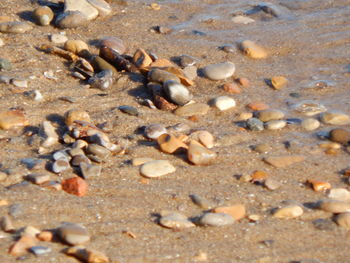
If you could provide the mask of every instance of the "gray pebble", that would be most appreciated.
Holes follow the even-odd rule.
[[[199,207],[203,209],[210,209],[212,206],[208,200],[198,195],[194,194],[193,194],[191,195],[190,196],[190,197],[193,203]]]
[[[138,110],[136,110],[138,109],[132,106],[124,105],[123,106],[119,106],[118,109],[124,113],[128,114],[132,116],[138,116],[139,114]]]
[[[89,158],[82,154],[78,154],[80,155],[75,155],[72,159],[71,164],[74,166],[80,166],[81,163],[90,164],[91,162]]]
[[[192,99],[192,96],[188,89],[185,86],[178,82],[171,80],[169,80],[164,83],[164,90],[167,95],[171,101],[178,105],[184,105]]]
[[[231,62],[222,62],[224,63],[213,64],[207,65],[207,66],[203,68],[203,72],[204,76],[212,80],[220,80],[225,79],[230,77],[234,74],[235,70],[235,65]]]
[[[89,79],[88,84],[90,84],[91,87],[94,88],[102,90],[106,90],[110,88],[112,86],[113,82],[113,71],[109,69],[105,69],[107,70],[103,70],[95,75]]]
[[[195,65],[197,61],[194,57],[186,55],[181,55],[179,58],[179,65],[183,68],[188,67],[186,66],[191,66]]]
[[[67,11],[58,15],[55,22],[58,27],[63,28],[74,28],[86,25],[88,22],[88,20],[86,16],[80,12],[78,11]]]
[[[224,226],[233,224],[235,220],[234,219],[231,215],[223,213],[205,213],[199,220],[199,224],[203,226]]]
[[[89,241],[90,237],[85,227],[84,227],[80,225],[69,223],[68,223],[64,225],[60,227],[59,227],[57,231],[60,238],[65,242],[71,245],[80,245],[85,243]]]
[[[0,58],[0,71],[9,70],[13,69],[12,68],[12,65],[10,61],[4,58]]]
[[[34,247],[30,247],[29,250],[31,252],[37,256],[44,255],[42,254],[47,254],[51,252],[51,248],[43,246],[32,246]]]
[[[152,124],[146,127],[144,132],[146,137],[150,139],[157,139],[160,135],[165,134],[167,133],[167,129],[161,124]]]
[[[60,173],[68,169],[70,166],[69,162],[65,159],[59,159],[55,161],[52,166],[52,171],[55,173]]]
[[[89,146],[87,148],[87,152],[96,156],[102,159],[104,159],[108,158],[111,154],[111,152],[106,148],[97,144],[89,144]]]
[[[96,177],[100,176],[102,168],[101,165],[94,165],[89,163],[83,162],[82,163],[81,161],[80,166],[81,173],[84,179],[88,179],[92,177]]]
[[[174,229],[182,229],[196,226],[187,218],[187,217],[179,213],[175,212],[171,212],[161,217],[158,223],[164,227]]]
[[[264,123],[260,120],[256,118],[252,118],[248,119],[246,123],[248,128],[253,131],[260,131],[264,130]]]

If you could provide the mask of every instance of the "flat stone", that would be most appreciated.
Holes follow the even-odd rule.
[[[67,11],[58,15],[55,21],[56,25],[60,28],[64,28],[62,29],[69,28],[76,28],[81,26],[85,26],[87,25],[89,20],[88,19],[84,14],[79,11]],[[73,1],[75,0],[71,0]]]
[[[238,85],[238,84],[231,82],[233,83],[225,83],[222,87],[225,92],[232,94],[238,94],[242,92],[239,86]]]
[[[79,165],[83,178],[88,179],[92,178],[93,177],[99,177],[101,173],[102,168],[101,165],[94,165],[89,163],[83,162],[82,161]]]
[[[84,155],[86,154],[76,154],[78,155],[74,155],[72,159],[71,164],[73,166],[81,166],[79,165],[83,163],[86,164],[91,164],[91,163],[90,159],[86,156]]]
[[[58,159],[60,160],[56,160],[53,164],[52,167],[52,171],[55,173],[60,173],[65,171],[70,168],[70,165],[68,161],[64,159]]]
[[[0,112],[0,129],[2,129],[7,130],[12,128],[26,126],[29,124],[23,112],[24,111],[16,110],[9,110],[11,111],[6,111]]]
[[[27,250],[31,247],[35,246],[36,242],[37,242],[36,238],[32,237],[28,235],[23,235],[22,237],[10,246],[9,250],[9,254],[10,254],[17,257],[21,256],[27,253]]]
[[[147,138],[156,140],[157,138],[163,134],[166,134],[167,132],[167,130],[164,125],[160,124],[151,124],[146,127],[144,133]]]
[[[158,69],[152,69],[148,74],[148,79],[152,82],[163,83],[167,81],[168,80],[173,80],[179,83],[180,83],[180,80],[176,75],[164,70]]]
[[[67,40],[64,45],[64,49],[71,52],[75,54],[79,54],[83,51],[89,51],[89,47],[84,41],[80,40]]]
[[[101,252],[83,247],[84,246],[75,246],[69,248],[64,251],[67,255],[72,256],[83,262],[90,263],[109,263],[110,261],[108,257],[104,254]]]
[[[188,117],[198,115],[206,115],[209,110],[209,105],[201,103],[191,103],[193,104],[188,104],[184,106],[177,108],[174,113],[179,116]]]
[[[320,127],[320,123],[317,119],[311,118],[307,118],[302,121],[301,125],[305,130],[310,131],[315,130]]]
[[[101,16],[105,16],[109,15],[112,11],[112,9],[111,7],[106,1],[102,0],[87,0],[88,3],[98,10],[99,15]]]
[[[197,135],[198,137],[199,142],[205,146],[206,148],[210,149],[214,147],[214,137],[210,132],[206,131],[199,131]]]
[[[224,111],[235,107],[236,106],[236,102],[233,98],[226,96],[221,96],[216,98],[215,98],[213,102],[213,105],[221,111]]]
[[[162,151],[170,154],[175,152],[180,149],[188,149],[188,146],[179,139],[173,135],[167,134],[162,134],[157,138],[157,142],[161,150]]]
[[[159,177],[172,173],[176,171],[175,167],[168,161],[166,160],[155,160],[153,161],[147,162],[141,166],[140,171],[142,175],[146,177],[153,178]]]
[[[31,174],[29,175],[25,178],[35,184],[39,185],[51,180],[50,175],[46,174]]]
[[[350,191],[344,188],[333,188],[332,190],[331,188],[327,196],[331,199],[343,201],[350,201]]]
[[[278,130],[284,128],[287,124],[288,123],[284,120],[273,120],[266,122],[264,125],[267,130]]]
[[[85,227],[75,224],[67,224],[63,225],[57,229],[57,232],[59,236],[62,240],[70,245],[80,245],[85,243],[89,241],[90,237],[88,232]]]
[[[80,177],[73,177],[62,181],[62,188],[65,192],[78,196],[84,196],[87,194],[88,186],[88,185],[85,180]]]
[[[264,123],[260,120],[256,118],[249,118],[246,123],[248,128],[252,131],[260,131],[264,130]]]
[[[217,156],[218,155],[214,152],[202,146],[198,143],[193,142],[192,140],[191,142],[188,149],[187,155],[188,159],[192,164],[199,165],[208,165],[214,162]]]
[[[267,178],[264,182],[264,186],[269,190],[273,191],[276,190],[281,187],[281,183],[280,182],[276,180],[271,178]]]
[[[301,162],[305,160],[305,157],[300,155],[292,155],[288,156],[273,156],[267,157],[263,159],[264,161],[265,162],[277,168],[281,168],[289,166],[296,163]]]
[[[197,68],[196,66],[188,66],[184,68],[183,67],[183,72],[186,78],[187,78],[191,80],[192,80],[196,79],[198,75],[197,74],[198,69]]]
[[[265,49],[254,42],[249,40],[246,40],[240,43],[240,48],[244,54],[254,59],[263,59],[267,57],[268,55]]]
[[[126,50],[126,48],[122,40],[116,37],[110,36],[108,37],[107,37],[100,39],[100,46],[104,46],[109,48],[118,53],[119,54],[124,54]]]
[[[49,25],[52,20],[53,20],[54,14],[51,8],[47,6],[40,6],[33,11],[33,16],[37,23],[38,24],[44,26],[45,26]]]
[[[231,62],[221,62],[223,63],[213,64],[207,65],[207,66],[203,68],[203,73],[206,78],[213,80],[218,80],[225,79],[230,77],[234,74],[235,70],[235,65]]]
[[[231,215],[235,220],[239,220],[244,218],[246,214],[246,210],[244,205],[242,204],[236,204],[236,205],[221,207],[216,207],[216,208],[212,210],[212,212],[217,213],[223,213]]]
[[[74,11],[78,11],[85,16],[88,20],[92,20],[96,18],[98,16],[99,12],[99,11],[86,0],[65,0],[65,3],[64,12]]]
[[[68,153],[68,149],[64,149],[62,150],[56,151],[52,156],[55,161],[62,159],[66,161],[67,162],[69,162],[71,159],[70,155]]]
[[[273,120],[278,120],[283,119],[285,115],[282,111],[275,109],[268,109],[261,111],[257,112],[257,116],[261,121],[266,122]]]
[[[205,198],[201,196],[195,194],[191,194],[190,197],[193,203],[199,207],[203,209],[210,209],[212,206],[212,204]]]
[[[131,162],[133,166],[139,166],[151,161],[155,160],[154,159],[146,157],[139,157],[137,158],[133,158]]]
[[[233,22],[239,24],[249,24],[255,22],[255,20],[249,17],[240,15],[236,15],[238,16],[234,16],[232,19]]]
[[[350,202],[348,202],[337,200],[325,199],[327,200],[322,200],[318,202],[317,203],[318,208],[324,211],[334,213],[341,213],[350,212]]]
[[[291,108],[294,110],[307,116],[313,116],[320,113],[327,111],[327,108],[319,102],[310,100],[305,100],[298,103],[291,105]]]
[[[193,97],[189,90],[183,85],[180,83],[173,80],[169,80],[164,83],[164,84],[163,88],[166,94],[171,101],[176,104],[182,106],[189,102],[192,98]]]
[[[43,246],[34,246],[29,248],[29,251],[35,255],[38,256],[50,253],[52,251],[51,248]]]
[[[110,150],[109,150],[106,148],[97,144],[89,144],[89,146],[87,148],[87,152],[91,154],[96,155],[98,157],[102,159],[104,159],[108,158],[111,154]]]
[[[254,145],[254,150],[259,153],[267,153],[271,151],[272,149],[271,145],[264,143],[260,143],[262,144],[259,144],[255,146]]]
[[[288,83],[288,79],[283,76],[275,76],[271,78],[271,84],[274,89],[279,90],[285,87]]]
[[[296,205],[290,205],[278,209],[274,212],[273,216],[277,218],[283,218],[287,219],[299,217],[303,214],[303,210],[300,206]]]
[[[270,108],[268,104],[259,101],[255,101],[255,102],[250,103],[246,106],[247,108],[252,110],[255,111],[259,111],[266,110]]]
[[[225,226],[233,224],[235,222],[234,218],[230,215],[225,213],[205,213],[199,220],[199,225],[204,226]]]
[[[334,231],[336,227],[335,223],[330,219],[318,218],[320,219],[313,220],[312,223],[315,228],[319,230],[326,231]]]
[[[25,22],[11,21],[13,22],[8,22],[0,23],[0,32],[3,33],[14,33],[21,34],[29,31],[33,29],[33,26]]]
[[[195,227],[195,224],[194,224],[185,216],[184,215],[177,212],[170,212],[160,218],[159,223],[161,226],[172,229],[183,229],[193,227]]]
[[[64,44],[68,39],[66,35],[60,34],[54,34],[50,35],[50,41],[56,44]]]
[[[20,78],[12,78],[10,83],[15,86],[21,88],[28,88],[28,81],[26,79]]]
[[[350,230],[350,212],[345,212],[347,213],[340,213],[340,214],[336,216],[335,221],[339,226],[343,227],[348,230]]]
[[[346,114],[339,111],[330,111],[323,113],[320,118],[323,123],[333,125],[346,125],[350,124],[350,116]]]

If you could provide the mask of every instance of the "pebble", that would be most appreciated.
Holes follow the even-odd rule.
[[[116,37],[110,36],[108,37],[107,37],[100,39],[100,46],[104,46],[109,48],[118,53],[119,54],[124,54],[126,50],[126,48],[122,40]]]
[[[296,205],[290,205],[278,209],[274,212],[273,216],[277,218],[283,218],[287,219],[300,217],[303,213],[303,209],[300,206]]]
[[[133,63],[139,68],[143,68],[147,67],[153,62],[152,58],[148,55],[146,51],[141,48],[140,48],[136,50],[133,57]]]
[[[191,141],[187,153],[188,160],[193,164],[198,165],[208,165],[212,163],[213,163],[217,156],[218,155],[214,152],[202,146],[198,143],[196,143],[193,141]]]
[[[209,105],[201,103],[192,103],[178,108],[174,111],[175,115],[181,116],[183,117],[187,117],[199,115],[206,115],[209,110]]]
[[[2,129],[7,130],[15,127],[19,127],[26,126],[29,124],[22,110],[11,110],[9,111],[0,112],[0,129]]]
[[[164,87],[163,87],[165,92],[171,101],[178,105],[184,105],[189,102],[192,98],[192,95],[186,87],[180,83],[177,82],[172,80],[169,80],[164,83]]]
[[[51,231],[45,230],[43,231],[42,231],[36,236],[38,240],[39,239],[41,241],[49,242],[52,241],[53,237],[53,232]]]
[[[196,66],[188,66],[184,68],[183,67],[183,72],[186,78],[187,78],[191,80],[192,80],[196,79],[198,75],[197,74],[198,69],[197,68]]]
[[[101,252],[94,250],[89,249],[81,246],[75,246],[69,248],[64,251],[67,255],[73,256],[80,260],[80,261],[88,263],[109,263],[110,261],[108,257],[104,254]]]
[[[272,157],[274,156],[267,157],[263,159],[264,161],[265,162],[277,168],[280,168],[289,166],[296,163],[301,162],[305,160],[305,157],[300,155],[292,155],[288,156],[278,156]]]
[[[244,205],[242,204],[237,204],[235,205],[223,207],[217,207],[212,210],[213,213],[223,213],[231,215],[237,221],[244,218],[246,214],[246,210]]]
[[[4,172],[0,171],[0,182],[6,180],[6,178],[9,176]]]
[[[230,62],[221,62],[223,63],[213,64],[207,65],[207,66],[203,68],[203,73],[206,78],[213,80],[220,80],[225,79],[230,77],[234,74],[235,70],[235,66],[234,63]]]
[[[350,116],[342,112],[338,111],[329,111],[324,113],[323,113],[320,118],[322,122],[326,124],[337,125],[346,125],[350,124]]]
[[[1,38],[0,39],[0,47],[3,47],[5,44],[4,40]]]
[[[98,71],[110,70],[114,73],[112,74],[117,74],[117,72],[116,68],[104,59],[101,57],[96,55],[92,57],[91,62],[95,70],[95,71],[100,72]]]
[[[264,186],[268,189],[272,191],[275,190],[276,190],[281,187],[281,183],[280,182],[276,180],[271,178],[267,178],[264,182]]]
[[[46,174],[31,174],[29,175],[25,178],[35,184],[39,185],[51,180],[50,175]]]
[[[69,150],[65,149],[64,150],[56,151],[52,156],[55,161],[62,159],[68,162],[72,159],[71,158],[68,153],[67,151]]]
[[[59,236],[62,240],[70,245],[80,245],[85,243],[89,241],[90,237],[88,232],[85,227],[81,226],[81,225],[69,223],[69,224],[62,225],[62,226],[57,229],[57,232]]]
[[[68,39],[66,35],[62,34],[51,34],[50,37],[50,41],[56,44],[64,44]]]
[[[172,229],[177,229],[175,230],[188,228],[192,227],[195,227],[195,224],[194,224],[184,215],[177,212],[170,212],[165,215],[162,215],[162,216],[159,221],[159,224],[164,227]]]
[[[3,70],[7,71],[12,69],[12,65],[10,61],[6,59],[2,58],[0,58],[0,71],[5,71]],[[11,79],[10,80],[11,82]]]
[[[265,49],[254,42],[249,40],[246,40],[242,42],[241,41],[240,48],[244,54],[254,59],[262,59],[266,58],[268,54],[267,53]]]
[[[264,130],[264,123],[260,120],[256,118],[249,118],[246,123],[247,126],[250,130],[255,131],[260,131]]]
[[[84,179],[88,179],[92,177],[99,177],[101,173],[102,168],[101,165],[94,165],[87,161],[83,161],[85,162],[80,162],[79,166],[81,171],[82,176]]]
[[[307,116],[313,116],[320,113],[327,111],[327,108],[323,105],[316,101],[306,100],[292,105],[291,104],[291,108],[294,110]]]
[[[105,16],[109,15],[112,11],[112,9],[111,7],[106,1],[102,0],[87,0],[88,3],[98,10],[99,15],[101,16]]]
[[[64,116],[66,125],[68,126],[72,125],[74,121],[81,121],[90,122],[90,118],[89,114],[85,111],[77,109],[72,109],[68,111],[64,114]]]
[[[225,92],[232,94],[237,94],[241,93],[241,89],[239,88],[237,84],[233,83],[225,83],[222,87]]]
[[[232,19],[233,22],[239,24],[249,24],[255,22],[255,20],[249,17],[240,15],[236,15],[238,16],[234,16]]]
[[[41,6],[37,8],[36,8],[33,13],[34,18],[39,25],[46,26],[50,24],[53,19],[54,15],[54,14],[50,7],[46,6]]]
[[[30,90],[32,91],[25,92],[24,95],[29,97],[31,99],[38,102],[43,100],[43,96],[40,92],[39,90]]]
[[[64,159],[59,159],[55,161],[52,166],[52,171],[55,173],[59,173],[63,172],[69,168],[70,166],[68,161]]]
[[[317,203],[318,208],[324,211],[334,213],[339,213],[350,212],[350,202],[346,202],[344,201],[325,199],[327,200],[322,200],[318,202]]]
[[[327,231],[334,231],[335,229],[335,225],[333,221],[329,219],[319,218],[320,219],[313,220],[312,223],[315,228],[320,230]]]
[[[161,150],[162,151],[170,154],[175,152],[179,149],[187,149],[188,147],[188,146],[176,137],[174,135],[166,134],[162,134],[157,138],[157,142]]]
[[[214,147],[214,136],[210,133],[207,131],[199,131],[197,136],[200,143],[204,145],[206,148],[210,149]]]
[[[329,134],[329,139],[334,142],[336,142],[347,145],[349,143],[350,139],[350,133],[348,130],[340,128],[336,128],[336,129],[331,130]]]
[[[64,12],[74,11],[78,11],[85,16],[88,20],[92,20],[96,18],[98,16],[99,12],[96,8],[91,5],[88,1],[84,0],[65,0],[64,4],[65,4],[64,8]]]
[[[18,78],[13,78],[10,83],[15,86],[21,88],[27,88],[28,86],[28,81],[26,79]]]
[[[183,68],[190,66],[194,66],[197,62],[197,58],[196,60],[194,57],[187,55],[181,55],[179,58],[179,65]]]
[[[171,73],[164,70],[158,69],[152,69],[148,74],[148,79],[152,82],[163,83],[167,81],[168,80],[172,80],[177,82],[180,83],[180,79],[175,75]]]
[[[34,246],[29,248],[29,251],[35,255],[38,256],[50,253],[52,251],[51,248],[43,246]]]
[[[65,29],[66,28],[76,28],[82,26],[84,26],[88,24],[88,18],[83,14],[79,11],[67,11],[57,16],[55,22],[58,27],[61,28]]]
[[[202,226],[225,226],[233,224],[235,222],[234,218],[230,215],[225,213],[206,213],[202,216],[201,216],[198,223]]]
[[[254,150],[259,153],[267,153],[271,151],[272,149],[272,148],[269,144],[263,143],[261,144],[257,144],[259,145],[254,146]]]
[[[307,182],[312,185],[313,190],[317,192],[323,192],[329,190],[331,188],[331,184],[327,182],[314,180],[310,179],[308,179]]]
[[[48,121],[43,121],[42,125],[42,129],[45,137],[45,139],[40,146],[47,147],[45,148],[50,147],[58,143],[59,137],[54,126]]]
[[[301,125],[305,130],[310,131],[315,130],[320,127],[320,123],[317,119],[311,118],[306,118],[308,119],[304,119],[301,123]]]
[[[267,122],[273,120],[278,120],[283,119],[285,115],[282,111],[275,109],[268,109],[261,111],[257,112],[257,117],[263,122]]]
[[[215,98],[213,102],[213,105],[221,111],[224,111],[235,107],[236,106],[236,102],[233,98],[226,96],[221,96],[216,98]]]
[[[167,130],[164,125],[160,124],[152,124],[150,125],[149,125],[145,128],[144,133],[147,138],[156,140],[157,138],[163,134],[166,134],[167,132]]]
[[[78,154],[73,157],[71,162],[72,166],[81,166],[79,165],[83,163],[86,164],[91,164],[91,163],[90,159],[83,154]],[[85,179],[84,173],[83,176]]]
[[[103,70],[93,76],[94,77],[89,78],[88,83],[89,84],[91,88],[95,88],[98,89],[103,90],[103,91],[108,89],[112,86],[113,82],[113,70],[109,69],[105,69],[107,70]]]
[[[165,160],[155,160],[153,161],[147,162],[141,166],[140,171],[142,175],[146,177],[153,178],[159,177],[172,173],[176,171],[176,169],[169,161]]]
[[[33,29],[33,27],[29,24],[25,22],[11,21],[13,22],[8,22],[0,23],[0,32],[3,33],[18,33],[18,34],[27,32]]]
[[[85,180],[79,177],[73,177],[62,181],[61,185],[63,190],[68,193],[71,194],[78,196],[84,196],[87,194],[88,186],[88,185]]]
[[[10,254],[17,257],[21,256],[27,253],[27,250],[31,247],[35,246],[35,245],[37,241],[36,239],[28,235],[23,235],[14,243],[10,246],[9,250],[9,254]]]
[[[234,45],[230,44],[226,44],[224,45],[219,47],[219,49],[220,49],[227,53],[235,53],[236,48],[235,47]]]
[[[238,116],[238,121],[246,121],[251,118],[253,117],[253,113],[249,112],[241,112]]]
[[[67,151],[71,157],[73,157],[79,155],[84,155],[84,151],[81,149],[86,146],[81,147],[76,145],[74,145],[76,146],[71,148]],[[86,147],[88,145],[87,143]]]
[[[333,188],[332,190],[331,188],[327,196],[331,199],[343,201],[350,201],[350,191],[344,188]]]
[[[340,214],[336,216],[335,221],[338,225],[347,229],[348,230],[350,230],[350,212],[345,212],[347,213],[340,213]]]
[[[118,109],[124,113],[128,114],[132,116],[138,116],[139,114],[138,110],[135,107],[127,105],[122,105],[124,106],[119,106]]]
[[[89,47],[88,46],[84,41],[80,40],[67,40],[64,45],[64,49],[78,55],[82,52],[86,50],[87,51],[89,51]]]
[[[203,209],[210,209],[212,206],[212,204],[206,199],[201,196],[195,194],[191,194],[190,197],[193,203],[199,207]]]
[[[106,148],[100,145],[96,144],[89,144],[86,150],[87,150],[87,152],[96,156],[104,160],[105,159],[107,159],[111,154],[111,152]]]
[[[288,83],[288,79],[283,76],[275,76],[271,78],[271,83],[272,87],[276,90],[279,90],[285,87]]]
[[[269,109],[269,105],[266,104],[262,102],[254,102],[247,104],[247,108],[252,110],[255,111],[260,111]]]
[[[5,215],[6,216],[1,217],[0,222],[0,227],[2,231],[7,232],[11,232],[15,231],[15,229],[12,222],[11,218],[9,216]]]
[[[133,158],[131,162],[133,166],[139,166],[146,163],[154,160],[154,159],[146,157],[139,157],[137,158]]]
[[[288,123],[284,120],[273,120],[269,121],[264,124],[266,129],[269,130],[276,130],[284,128],[287,124]]]

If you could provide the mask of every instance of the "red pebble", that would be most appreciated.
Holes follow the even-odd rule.
[[[62,189],[68,193],[79,196],[83,196],[86,195],[88,187],[88,185],[85,180],[79,177],[75,177],[67,179],[63,181],[62,182]]]

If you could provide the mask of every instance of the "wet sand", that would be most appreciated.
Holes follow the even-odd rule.
[[[284,110],[288,118],[305,118],[289,109],[287,103],[310,99],[322,102],[327,108],[350,113],[349,98],[349,66],[350,24],[349,19],[350,7],[347,1],[330,1],[320,4],[310,1],[299,9],[288,9],[292,17],[278,18],[259,12],[250,16],[255,22],[247,25],[235,24],[231,21],[233,12],[250,10],[255,1],[207,1],[161,1],[159,12],[148,8],[151,1],[129,1],[125,6],[112,2],[113,16],[92,21],[87,28],[64,29],[69,39],[81,39],[88,43],[105,36],[118,36],[128,47],[128,55],[141,47],[167,59],[184,54],[200,58],[199,68],[212,63],[232,60],[236,65],[235,76],[248,78],[252,84],[241,93],[233,96],[237,102],[237,108],[224,112],[212,109],[196,123],[168,112],[153,110],[139,103],[140,99],[151,98],[140,79],[117,83],[107,92],[88,88],[70,75],[68,64],[64,59],[38,51],[36,47],[49,42],[47,35],[64,31],[52,26],[35,28],[27,34],[1,34],[6,44],[0,48],[1,56],[10,60],[14,69],[6,74],[12,76],[28,78],[36,76],[28,81],[30,89],[38,89],[44,96],[43,102],[36,102],[14,91],[8,85],[0,84],[0,111],[15,107],[22,107],[34,129],[47,119],[59,122],[66,111],[73,108],[87,110],[95,124],[106,122],[111,124],[110,138],[128,145],[127,155],[114,156],[105,163],[100,177],[88,180],[90,189],[87,196],[79,197],[60,191],[53,191],[30,185],[9,190],[4,187],[23,181],[22,176],[32,173],[20,164],[20,159],[28,157],[48,159],[49,155],[41,156],[37,153],[38,145],[29,146],[26,137],[19,131],[2,132],[3,136],[12,140],[0,140],[1,169],[14,173],[1,183],[0,199],[6,199],[11,204],[22,204],[23,213],[12,220],[16,228],[32,225],[40,229],[56,228],[63,222],[81,223],[88,228],[92,238],[88,247],[104,252],[115,262],[195,262],[195,256],[200,252],[207,253],[208,262],[291,262],[310,258],[322,262],[348,262],[348,232],[335,224],[330,230],[317,230],[311,222],[319,218],[332,218],[330,213],[306,208],[301,218],[282,220],[271,217],[270,210],[288,199],[304,204],[324,198],[325,194],[315,192],[303,184],[309,177],[329,182],[334,187],[349,188],[341,179],[341,171],[349,167],[349,154],[342,149],[337,155],[328,155],[316,145],[321,141],[315,134],[320,131],[329,131],[333,126],[322,125],[317,131],[307,132],[298,125],[290,125],[279,131],[265,131],[259,132],[243,131],[234,123],[247,104],[254,101],[262,101],[274,108]],[[160,152],[155,143],[149,142],[135,130],[150,123],[161,123],[168,126],[186,122],[193,130],[205,128],[216,137],[218,158],[213,165],[205,167],[191,165],[180,155],[168,155]],[[262,219],[255,224],[244,219],[231,226],[207,228],[197,227],[176,232],[159,226],[154,215],[163,210],[176,210],[190,217],[200,215],[202,210],[193,204],[189,194],[198,194],[218,205],[245,204],[248,214],[258,214]],[[177,170],[174,174],[151,180],[147,184],[142,183],[138,168],[130,166],[127,162],[136,156],[170,160]],[[250,146],[267,142],[273,149],[268,155],[302,154],[307,157],[305,161],[285,168],[273,168],[261,160],[266,154],[257,154]],[[217,48],[224,44],[234,44],[245,39],[253,40],[267,48],[270,57],[263,60],[250,60],[239,51],[228,54]],[[196,101],[205,103],[226,93],[219,88],[225,81],[212,81],[199,77],[190,89]],[[263,170],[283,184],[279,190],[271,191],[256,185],[239,181],[235,176],[250,174],[256,170]],[[3,0],[0,4],[2,15],[28,18],[27,13],[37,6],[25,0]],[[24,262],[78,262],[60,252],[65,246],[60,243],[48,243],[53,252],[41,257],[28,256]],[[288,87],[276,92],[263,81],[275,75],[284,75],[290,80]],[[0,262],[15,262],[14,258],[6,253],[13,239],[5,238],[0,241]],[[129,116],[111,108],[129,104],[139,109],[140,117]],[[336,85],[321,89],[304,87],[315,80],[330,80]],[[158,25],[175,28],[170,35],[151,33],[149,29]],[[45,78],[43,73],[51,68],[58,81]],[[75,104],[59,100],[63,95],[76,98]],[[124,229],[135,233],[136,239],[123,234]],[[263,240],[274,240],[271,246],[263,245]],[[199,30],[207,35],[194,35],[191,30]],[[0,206],[1,215],[6,214],[9,209]],[[300,98],[292,98],[289,93],[300,93]],[[284,144],[288,140],[292,146],[287,150]],[[97,53],[97,49],[92,46],[92,52]],[[270,1],[276,5],[280,1]]]

